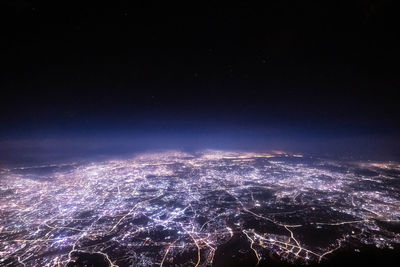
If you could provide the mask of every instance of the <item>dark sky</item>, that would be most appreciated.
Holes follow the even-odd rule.
[[[215,142],[231,137],[231,142],[241,142],[248,139],[286,136],[290,139],[302,138],[311,139],[337,138],[350,139],[359,138],[386,139],[392,147],[398,138],[400,109],[395,92],[400,86],[399,17],[396,1],[277,1],[261,7],[244,4],[221,9],[213,6],[156,6],[145,8],[130,1],[101,5],[85,4],[80,1],[55,1],[51,5],[33,1],[6,1],[3,7],[0,86],[0,139],[8,141],[37,138],[82,138],[138,135],[153,136],[161,142],[159,136],[174,136],[175,140],[189,140],[192,135]]]

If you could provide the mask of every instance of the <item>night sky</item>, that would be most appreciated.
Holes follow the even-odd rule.
[[[400,110],[396,93],[400,86],[399,17],[396,1],[347,1],[343,4],[336,1],[275,1],[262,7],[243,4],[222,9],[211,6],[156,6],[145,8],[130,1],[94,5],[71,1],[55,1],[52,5],[23,0],[6,2],[2,6],[0,96],[0,142],[1,160],[9,159],[18,154],[31,155],[45,151],[54,154],[61,151],[85,149],[96,153],[128,151],[137,148],[194,148],[283,149],[315,151],[325,154],[336,153],[357,156],[383,155],[390,158],[399,158]]]

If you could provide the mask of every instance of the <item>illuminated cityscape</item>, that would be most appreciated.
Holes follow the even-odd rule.
[[[341,247],[357,251],[364,245],[372,245],[379,249],[390,249],[400,242],[400,164],[394,162],[342,161],[281,152],[255,153],[206,150],[194,153],[171,151],[144,153],[128,159],[113,159],[100,161],[1,169],[0,200],[0,266],[85,266],[89,261],[96,266],[219,266],[234,261],[245,266],[254,266],[271,262],[280,262],[298,264],[315,264],[328,262]]]

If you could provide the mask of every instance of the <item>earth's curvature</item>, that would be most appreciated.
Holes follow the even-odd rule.
[[[143,154],[127,159],[116,159],[84,163],[59,164],[1,169],[0,176],[0,266],[249,266],[277,264],[328,264],[344,254],[352,255],[373,249],[374,253],[398,253],[400,241],[400,164],[393,162],[344,161],[289,154],[281,152],[256,153],[207,150],[196,153],[173,151]]]

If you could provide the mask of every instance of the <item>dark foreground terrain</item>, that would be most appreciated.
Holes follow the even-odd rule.
[[[390,265],[400,261],[400,164],[392,162],[348,162],[287,154],[282,152],[258,153],[210,151],[191,154],[176,152],[145,153],[132,158],[88,163],[76,163],[10,168],[2,168],[0,175],[0,266],[256,266],[289,266],[293,264],[326,266],[352,264]]]

